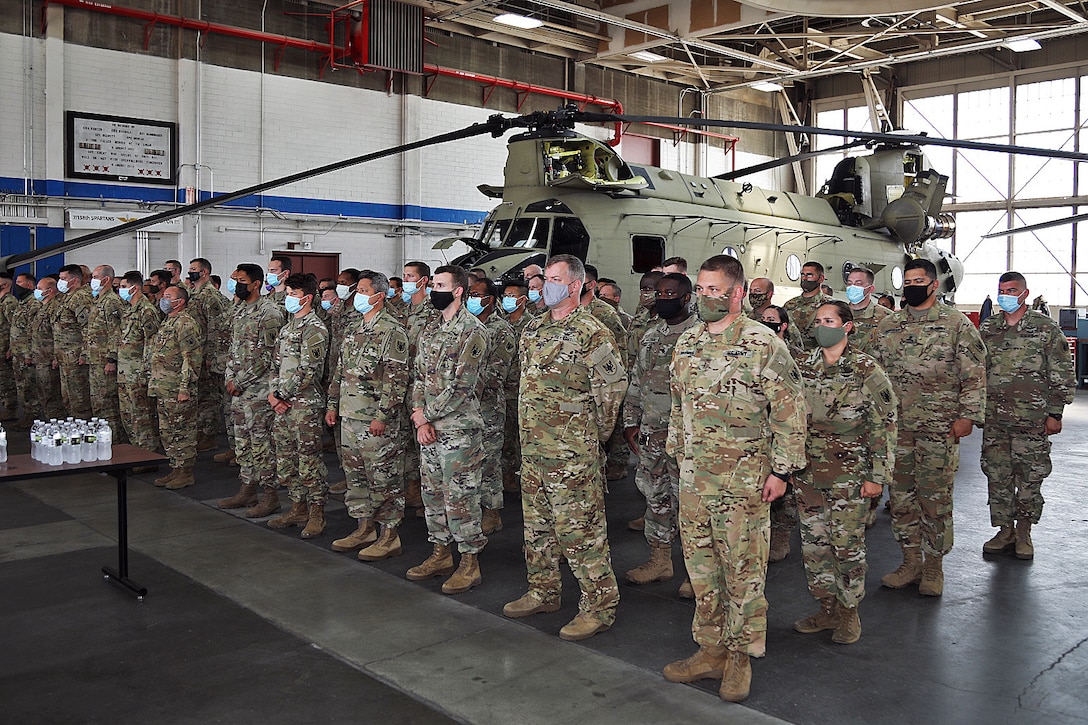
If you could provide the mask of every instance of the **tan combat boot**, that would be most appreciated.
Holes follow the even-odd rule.
[[[164,487],[174,479],[177,477],[180,468],[171,468],[170,472],[163,476],[154,480],[154,485],[158,487]]]
[[[406,573],[406,578],[412,581],[419,581],[438,576],[450,575],[454,570],[454,564],[451,546],[435,543],[433,553],[418,566],[410,568]]]
[[[346,493],[349,484],[345,478],[337,482],[329,485],[328,494],[339,494]]]
[[[602,631],[609,629],[610,625],[606,624],[591,614],[579,612],[571,621],[560,629],[559,637],[566,641],[579,641],[587,639]]]
[[[217,449],[218,445],[214,437],[201,433],[198,437],[196,445],[196,451],[201,452]]]
[[[296,501],[288,512],[280,516],[268,521],[268,526],[272,528],[284,528],[296,525],[305,525],[309,519],[309,513],[305,501]]]
[[[838,606],[839,623],[832,636],[832,642],[839,644],[852,644],[858,641],[861,635],[861,629],[860,620],[857,607],[849,607]]]
[[[671,682],[686,683],[694,682],[701,679],[721,679],[729,659],[729,651],[723,646],[702,646],[695,654],[683,660],[676,661],[666,665],[663,671],[665,679]]]
[[[1014,549],[1016,545],[1016,533],[1013,522],[1008,523],[1008,524],[1001,526],[997,534],[983,545],[983,552],[987,554],[999,554]]]
[[[224,452],[219,453],[214,455],[212,459],[215,463],[230,464],[236,457],[236,453],[233,449],[229,449]]]
[[[269,486],[264,488],[257,504],[246,510],[245,515],[248,518],[263,518],[278,512],[281,508],[277,493],[274,487]]]
[[[903,546],[902,550],[904,559],[902,564],[893,572],[882,577],[881,582],[884,587],[899,589],[920,581],[922,574],[922,556],[921,549],[916,546]]]
[[[544,594],[530,589],[529,591],[518,599],[506,604],[503,609],[503,615],[509,618],[523,618],[534,614],[555,612],[560,609],[561,603],[558,597],[554,599],[548,599]]]
[[[1018,520],[1016,524],[1015,535],[1015,555],[1017,559],[1029,560],[1033,559],[1034,553],[1033,545],[1030,534],[1032,525],[1031,521],[1023,520]]]
[[[419,479],[408,481],[405,491],[405,506],[413,508],[423,508],[423,503],[421,493],[421,483]]]
[[[940,555],[934,555],[926,554],[924,563],[922,567],[921,580],[919,587],[919,593],[924,596],[941,596],[943,592],[944,577],[942,563],[943,557]]]
[[[301,534],[301,538],[312,538],[320,535],[326,529],[326,522],[324,514],[324,504],[310,503],[308,509],[308,519],[304,528]]]
[[[731,658],[731,662],[723,677],[718,696],[724,701],[733,702],[740,702],[748,698],[750,691],[751,679],[752,675],[749,654],[732,651],[729,654]]]
[[[840,610],[837,600],[833,597],[827,597],[818,600],[821,607],[820,611],[808,617],[798,620],[794,624],[794,628],[798,633],[811,634],[829,630],[836,630],[840,625]]]
[[[177,490],[194,485],[195,481],[193,475],[193,466],[189,465],[178,469],[176,476],[165,485],[165,488],[169,490]]]
[[[502,530],[503,525],[499,511],[495,509],[484,509],[482,519],[482,534],[489,535]]]
[[[628,529],[634,531],[640,531],[640,532],[645,530],[645,520],[643,516],[628,522]]]
[[[690,579],[686,578],[684,582],[680,587],[678,591],[678,596],[682,599],[687,599],[691,600],[695,599],[693,588],[691,584]]]
[[[396,527],[384,526],[381,535],[376,542],[360,551],[357,558],[362,561],[376,561],[401,555],[402,547]]]
[[[377,538],[377,534],[371,518],[362,518],[358,520],[357,529],[346,537],[334,541],[331,545],[331,549],[338,552],[352,551],[358,549],[374,542]]]
[[[482,582],[482,577],[479,567],[477,554],[462,554],[459,566],[450,578],[442,584],[441,591],[445,594],[460,594],[468,591]]]
[[[256,484],[247,484],[243,483],[237,493],[232,497],[220,500],[216,506],[221,509],[235,509],[255,505],[257,502],[257,488]]]
[[[657,581],[670,581],[674,575],[672,560],[672,544],[651,544],[650,559],[638,567],[626,572],[626,577],[629,582],[639,585],[646,584]]]
[[[789,554],[791,550],[790,543],[790,530],[777,527],[771,527],[770,543],[768,561],[774,563],[784,560]]]

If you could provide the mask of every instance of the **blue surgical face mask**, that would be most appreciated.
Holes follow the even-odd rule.
[[[505,312],[512,313],[516,311],[518,304],[518,297],[504,296],[502,299],[502,307]]]
[[[389,288],[386,293],[387,299],[392,299],[397,296],[397,292],[395,288]]]
[[[323,310],[329,311],[333,305],[332,301],[328,300],[322,300],[321,305]]]
[[[291,314],[296,314],[302,309],[302,299],[294,296],[287,296],[284,300],[284,305],[287,311]]]
[[[353,305],[356,311],[362,314],[365,314],[373,310],[374,306],[370,301],[372,296],[365,296],[357,293],[353,300]]]
[[[474,315],[479,316],[484,311],[484,306],[481,301],[481,298],[469,297],[466,303],[467,310]]]
[[[279,277],[278,273],[268,272],[267,271],[265,280],[266,284],[271,287],[275,287],[280,284]]]
[[[67,280],[61,279],[57,281],[57,287],[58,291],[62,294],[66,294],[69,290],[69,284]]]
[[[236,294],[237,288],[237,281],[233,278],[228,278],[226,284],[228,293],[232,296]]]
[[[93,297],[97,297],[100,293],[102,288],[102,280],[93,277],[90,281],[90,287]]]
[[[1018,295],[1003,295],[999,294],[997,298],[997,303],[1001,310],[1007,313],[1015,313],[1022,306]]]
[[[418,283],[414,281],[410,282],[406,280],[403,284],[401,293],[402,299],[405,303],[411,303],[411,298],[418,290]]]
[[[161,311],[166,314],[170,314],[173,310],[173,305],[171,300],[167,298],[162,298],[159,302],[159,306]]]
[[[44,292],[39,289],[34,289],[33,295],[36,300],[40,302],[44,301]]]
[[[536,304],[541,300],[542,296],[541,291],[537,290],[528,290],[528,298],[531,303]]]
[[[864,299],[866,287],[863,287],[854,285],[850,285],[846,287],[845,293],[848,300],[851,304],[859,304]]]
[[[562,302],[570,296],[569,285],[549,281],[544,283],[543,296],[545,303],[548,307],[553,307]]]
[[[132,298],[133,294],[133,287],[121,287],[118,291],[120,296],[122,300],[126,302],[130,302]]]

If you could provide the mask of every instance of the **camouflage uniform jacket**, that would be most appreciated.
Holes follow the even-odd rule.
[[[798,326],[794,324],[792,318],[789,318],[786,330],[786,337],[785,341],[791,354],[795,356],[804,351],[804,346]],[[762,313],[758,313],[754,310],[751,310],[746,313],[749,318],[756,322],[761,322]]]
[[[127,305],[112,288],[103,288],[97,297],[93,297],[93,301],[84,338],[83,359],[89,363],[98,365],[117,361],[121,335],[121,317]]]
[[[478,392],[478,380],[488,347],[487,332],[482,323],[462,306],[447,323],[439,313],[420,333],[414,363],[411,393],[411,407],[422,409],[425,417],[438,430],[481,429],[482,422]]]
[[[522,452],[525,457],[581,463],[597,459],[602,443],[608,440],[615,426],[627,385],[627,374],[613,336],[587,307],[579,307],[561,320],[553,320],[550,313],[534,319],[524,333],[520,348],[521,373],[519,399]]]
[[[291,317],[279,331],[271,366],[270,388],[282,400],[289,402],[304,401],[323,405],[322,401],[323,391],[320,386],[327,351],[329,336],[326,327],[312,311],[300,318]]]
[[[835,365],[827,366],[821,349],[806,352],[796,358],[803,381],[808,414],[808,436],[806,446],[808,463],[805,479],[816,488],[829,488],[835,483],[858,483],[865,479],[881,485],[891,484],[897,434],[897,400],[887,376],[873,357],[848,347]]]
[[[230,382],[241,392],[259,396],[267,396],[269,378],[272,371],[272,361],[279,334],[284,322],[283,310],[266,297],[259,297],[256,301],[241,304],[233,315],[228,361],[224,374],[224,382]]]
[[[633,362],[639,354],[639,350],[641,346],[641,340],[646,331],[660,320],[653,308],[640,307],[634,316],[628,330],[627,359]]]
[[[20,309],[19,301],[10,292],[0,298],[0,359],[6,356],[11,348],[11,334],[13,321]]]
[[[402,320],[408,334],[410,359],[414,360],[417,353],[417,347],[421,332],[426,326],[434,320],[442,316],[425,296],[423,301],[417,304],[410,304],[406,306],[406,312]]]
[[[1073,402],[1076,379],[1067,340],[1058,325],[1050,317],[1029,309],[1016,326],[1009,327],[1002,312],[992,315],[980,326],[981,337],[986,346],[987,387],[986,392],[986,421],[1007,428],[1041,430],[1048,414],[1061,414],[1066,406]]]
[[[795,327],[800,336],[802,348],[807,350],[818,347],[815,341],[813,325],[818,307],[833,299],[819,290],[813,297],[806,297],[800,295],[787,301],[782,307],[790,314],[791,327]]]
[[[505,400],[516,398],[518,385],[517,337],[512,326],[499,315],[493,312],[484,325],[488,340],[488,349],[484,364],[479,376],[479,396],[482,405],[504,406]]]
[[[230,331],[228,327],[231,318],[227,315],[228,300],[210,282],[205,284],[198,290],[189,289],[190,297],[186,309],[200,327],[202,334],[204,360],[210,363],[211,372],[223,373],[225,369]]]
[[[853,349],[873,356],[877,356],[877,329],[881,321],[892,312],[871,299],[869,305],[861,310],[852,310],[853,316],[854,330],[850,335],[850,345]]]
[[[47,302],[38,303],[38,308],[29,318],[29,329],[31,341],[28,355],[35,365],[49,366],[57,360],[54,336],[54,320],[58,315],[63,303],[57,295]]]
[[[161,319],[157,311],[145,297],[141,297],[136,304],[126,303],[122,313],[120,328],[120,341],[117,353],[117,373],[119,382],[136,385],[147,385],[149,372],[146,366],[146,350],[161,324]]]
[[[31,329],[40,311],[40,303],[34,298],[32,294],[28,294],[19,304],[11,318],[10,329],[10,347],[13,357],[20,357],[25,359],[30,356],[31,344]]]
[[[741,315],[720,334],[711,334],[705,324],[696,325],[681,336],[676,345],[671,366],[671,411],[666,452],[694,469],[694,493],[700,495],[749,497],[763,485],[763,478],[772,471],[788,473],[805,467],[806,409],[801,375],[785,344],[766,327]]]
[[[409,367],[407,334],[402,324],[390,313],[382,309],[369,322],[362,318],[357,328],[343,340],[337,365],[331,377],[326,408],[345,418],[367,422],[376,420],[391,426],[399,425],[404,412],[404,404],[408,389]]]
[[[649,328],[643,336],[637,357],[633,358],[628,389],[624,400],[623,413],[623,428],[640,426],[649,431],[662,431],[667,430],[671,411],[670,366],[675,345],[683,333],[699,323],[698,315],[692,314],[686,320],[674,326],[661,319]]]
[[[52,316],[54,327],[53,334],[56,360],[68,365],[75,365],[82,356],[84,345],[84,333],[88,325],[93,298],[88,287],[82,286],[68,293],[57,296],[61,304],[55,308]]]
[[[585,305],[592,315],[598,319],[612,333],[620,359],[625,369],[628,367],[628,333],[615,309],[605,302],[596,297],[592,297],[590,303]]]
[[[624,328],[629,334],[634,318],[626,310],[619,306],[616,311]]]
[[[968,318],[950,306],[937,302],[920,317],[915,317],[911,308],[887,315],[878,327],[878,360],[888,375],[899,398],[899,430],[941,436],[948,435],[952,425],[959,418],[969,419],[980,425],[984,422],[986,390],[985,360],[986,351],[978,332]]]
[[[146,368],[149,374],[148,396],[171,399],[184,392],[195,400],[203,358],[202,334],[199,325],[186,310],[170,315],[163,322],[145,350]]]

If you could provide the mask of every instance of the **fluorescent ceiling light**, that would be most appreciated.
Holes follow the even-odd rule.
[[[1041,49],[1041,44],[1036,40],[1032,38],[1022,38],[1018,39],[1012,39],[1005,41],[1004,46],[1014,52],[1027,52]]]
[[[630,57],[649,63],[654,63],[666,60],[668,59],[666,57],[646,50],[642,50],[628,53]]]
[[[783,85],[774,82],[764,81],[760,81],[752,84],[750,87],[756,90],[770,93],[771,92],[775,92],[783,90]]]
[[[531,29],[539,27],[545,24],[541,20],[517,14],[509,13],[505,13],[494,17],[495,22],[523,29]]]

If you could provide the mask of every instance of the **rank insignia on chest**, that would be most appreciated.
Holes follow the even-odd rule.
[[[748,350],[738,349],[734,349],[732,350],[727,350],[723,351],[722,356],[729,358],[752,357],[752,351]]]

